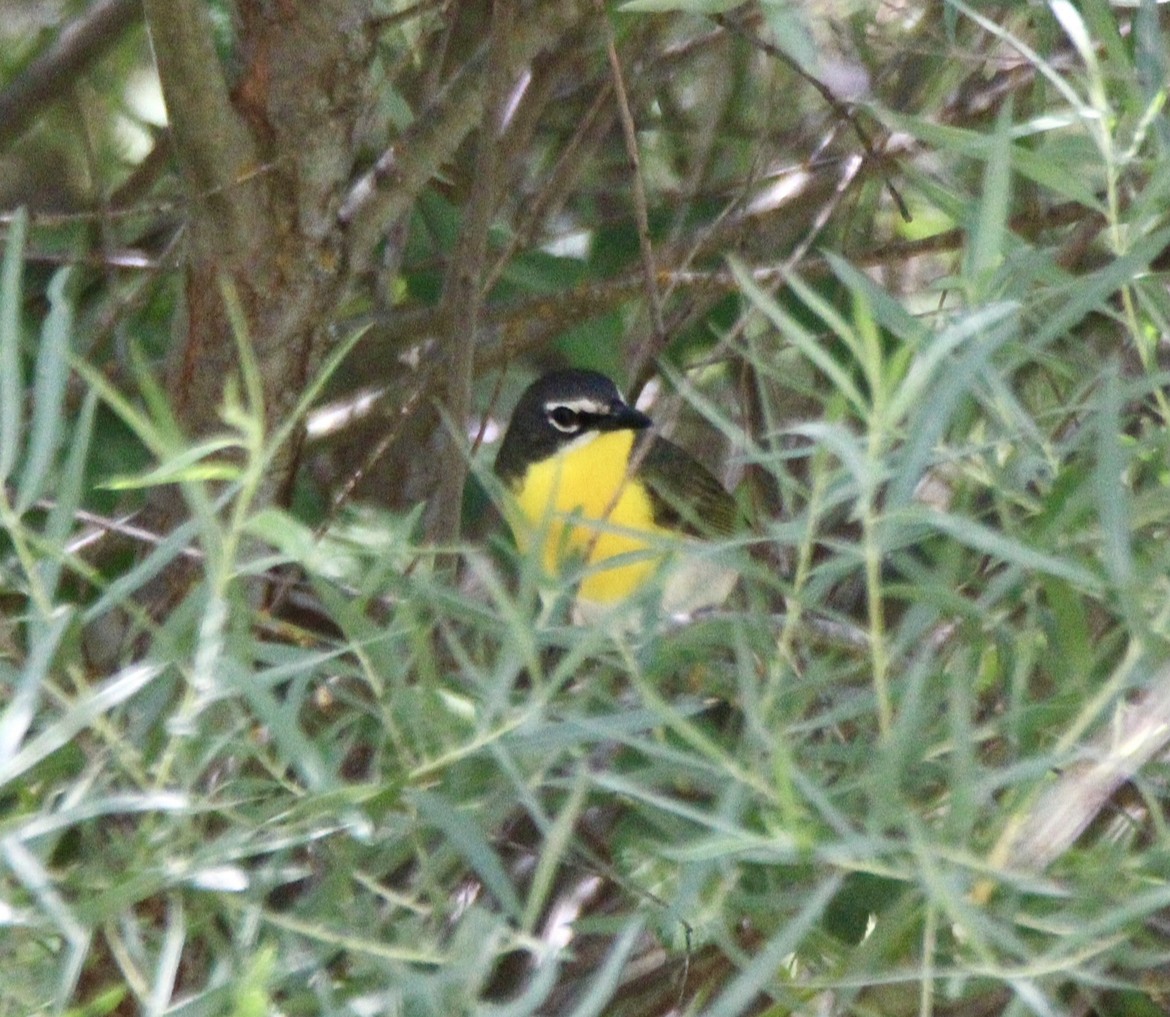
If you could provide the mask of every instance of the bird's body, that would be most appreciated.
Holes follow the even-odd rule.
[[[588,565],[577,595],[588,602],[606,603],[621,599],[642,585],[659,565],[649,537],[656,536],[659,543],[670,534],[654,523],[653,509],[645,487],[627,482],[626,471],[636,432],[624,430],[598,435],[582,447],[530,466],[523,487],[517,494],[517,506],[530,527],[543,529],[542,565],[549,574],[557,574],[566,560],[578,560]],[[621,556],[625,563],[601,568],[595,566]]]
[[[674,614],[725,600],[736,575],[702,551],[698,538],[726,535],[734,530],[738,511],[733,499],[703,466],[678,446],[647,432],[651,419],[627,405],[610,379],[591,371],[567,370],[545,375],[530,386],[517,405],[494,467],[513,497],[507,515],[518,544],[525,553],[538,543],[541,567],[550,575],[561,575],[572,562],[584,568],[577,594],[577,616],[586,620],[638,591],[669,563],[675,565],[685,550],[687,570],[672,568],[663,595],[663,609]]]

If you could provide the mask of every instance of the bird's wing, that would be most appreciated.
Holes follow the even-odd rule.
[[[739,516],[737,503],[715,476],[690,454],[674,443],[660,437],[648,436],[649,446],[636,452],[643,457],[637,469],[637,476],[645,485],[649,493],[655,523],[665,528],[681,530],[692,535],[706,538],[731,535],[738,528]]]

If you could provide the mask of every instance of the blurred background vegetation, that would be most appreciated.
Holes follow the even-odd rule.
[[[1167,9],[1149,0],[1028,3],[421,0],[4,0],[0,19],[0,1014],[983,1015],[1138,1016],[1170,1009],[1170,892],[1166,752],[1170,734],[1170,521],[1165,276],[1170,185]],[[744,571],[732,603],[710,617],[630,631],[575,627],[499,531],[489,467],[508,409],[535,374],[564,363],[605,370],[737,491],[754,526],[726,548]]]

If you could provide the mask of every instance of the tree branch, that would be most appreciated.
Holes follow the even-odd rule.
[[[196,209],[191,221],[197,261],[236,257],[264,242],[267,231],[257,188],[248,181],[256,172],[259,161],[251,136],[232,106],[213,41],[209,19],[204,5],[194,0],[144,0],[143,4],[153,44],[180,167]]]
[[[513,0],[495,0],[492,7],[485,104],[477,145],[473,188],[466,206],[462,230],[445,278],[443,301],[444,318],[447,323],[445,358],[447,369],[444,403],[449,420],[463,433],[472,411],[472,388],[488,234],[501,189],[501,136],[502,116],[515,75],[510,52],[516,17]],[[438,543],[452,544],[458,540],[467,467],[462,440],[448,441],[436,501],[434,536]]]
[[[422,111],[396,144],[385,151],[372,169],[356,181],[338,213],[340,224],[349,230],[350,266],[363,267],[388,225],[405,213],[445,160],[450,157],[482,118],[488,81],[486,46],[476,57],[466,63],[429,107]],[[542,52],[553,47],[568,32],[593,13],[592,0],[538,4],[530,18],[522,19],[514,33],[512,65],[523,67]]]
[[[5,147],[21,135],[43,108],[71,90],[78,76],[120,39],[124,32],[143,16],[140,0],[99,0],[81,16],[65,27],[50,46],[33,60],[0,94],[0,147]]]
[[[633,373],[636,377],[645,365],[664,350],[668,340],[665,327],[662,300],[657,284],[657,271],[651,238],[646,193],[642,175],[637,132],[617,48],[615,33],[602,4],[599,0],[597,4],[604,28],[605,43],[613,90],[629,163],[633,209],[637,227],[647,309],[650,319],[652,334],[650,341],[640,344],[633,359]]]

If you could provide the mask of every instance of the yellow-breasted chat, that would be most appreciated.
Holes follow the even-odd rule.
[[[612,380],[597,372],[568,368],[543,375],[527,388],[516,405],[493,467],[511,496],[504,510],[520,551],[536,553],[547,575],[562,576],[578,566],[582,571],[573,612],[578,621],[592,620],[655,582],[662,582],[661,609],[668,614],[689,613],[724,602],[738,575],[703,539],[725,537],[735,531],[739,516],[735,500],[703,465],[679,446],[650,432],[651,419],[627,403]]]

